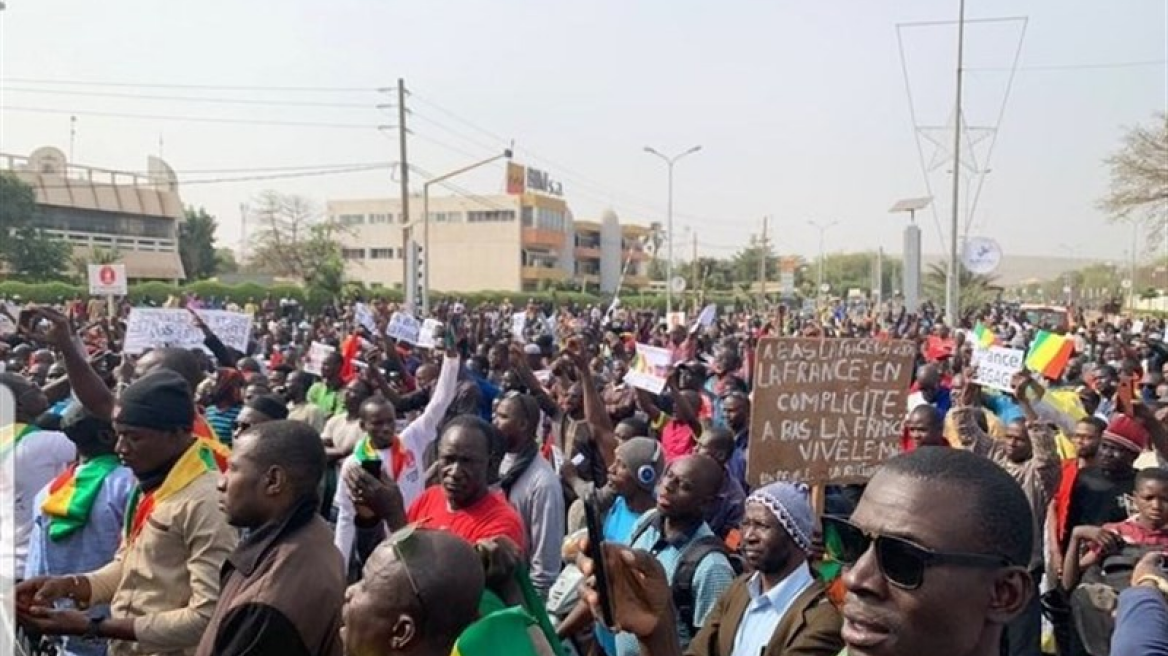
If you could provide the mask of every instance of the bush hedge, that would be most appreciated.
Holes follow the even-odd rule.
[[[332,295],[324,291],[287,284],[267,286],[255,283],[225,284],[211,279],[182,285],[154,281],[130,284],[129,298],[134,305],[150,304],[161,305],[172,295],[195,293],[201,297],[222,299],[242,305],[251,300],[258,301],[269,293],[275,298],[291,297],[305,305],[312,312],[332,301]],[[431,301],[459,300],[471,306],[487,303],[499,303],[508,298],[515,306],[525,304],[529,299],[542,303],[589,305],[598,303],[608,306],[611,296],[567,291],[514,292],[504,291],[478,291],[463,293],[432,293]],[[60,282],[31,283],[9,280],[0,282],[0,298],[20,297],[25,302],[52,303],[86,295],[87,289],[83,286]],[[343,291],[344,300],[381,298],[391,302],[402,302],[402,290],[393,288],[366,288],[356,283],[347,283]],[[665,311],[666,299],[663,294],[629,292],[622,296],[623,307]],[[721,308],[749,303],[754,299],[742,295],[728,294],[706,294],[704,303],[715,303]],[[692,301],[686,297],[684,304],[688,307]]]

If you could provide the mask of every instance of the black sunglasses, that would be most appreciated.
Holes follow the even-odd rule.
[[[852,567],[874,546],[878,565],[885,578],[894,586],[908,590],[919,588],[922,584],[925,570],[932,566],[945,565],[991,569],[1014,566],[1009,559],[1002,556],[983,554],[941,552],[928,549],[901,538],[891,536],[870,534],[844,518],[836,516],[824,516],[823,521],[825,550],[831,558],[845,566]]]

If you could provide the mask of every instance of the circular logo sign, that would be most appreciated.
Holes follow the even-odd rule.
[[[117,274],[113,267],[106,265],[99,270],[99,279],[102,284],[108,286],[114,285],[117,279]]]
[[[1001,262],[1002,252],[999,246],[993,239],[982,237],[971,237],[965,243],[962,255],[962,264],[972,273],[979,275],[989,274],[997,270]]]

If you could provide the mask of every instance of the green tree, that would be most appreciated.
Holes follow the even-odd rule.
[[[959,266],[958,284],[960,289],[959,312],[964,318],[988,303],[992,303],[1003,290],[998,286],[996,276],[973,274],[963,266]],[[944,307],[947,272],[947,263],[943,261],[930,264],[923,277],[922,284],[924,296],[940,307]]]
[[[867,294],[873,290],[877,251],[854,253],[837,253],[825,255],[823,259],[824,279],[831,286],[832,294],[842,296],[852,289],[858,289]],[[896,289],[896,281],[902,279],[902,263],[901,259],[884,256],[881,267],[881,288],[886,296]],[[806,270],[806,275],[813,283],[818,277],[819,260],[815,260]]]
[[[5,247],[5,261],[16,278],[32,281],[62,280],[66,277],[72,249],[68,243],[32,226],[15,229]]]
[[[234,251],[228,248],[217,248],[214,250],[215,256],[215,270],[216,274],[237,273],[241,267],[236,259]]]
[[[312,290],[335,295],[340,294],[343,287],[344,263],[337,234],[342,227],[324,220],[315,204],[301,196],[281,194],[274,191],[266,191],[260,195],[251,212],[251,222],[260,228],[251,238],[254,245],[249,264],[262,272],[298,279]]]
[[[187,279],[192,281],[210,278],[217,272],[217,263],[215,243],[216,220],[202,208],[185,207],[184,212],[184,220],[179,229],[179,245],[180,255]]]
[[[756,235],[752,235],[747,246],[733,256],[733,282],[750,285],[759,280],[760,258],[765,259],[764,274],[767,280],[777,279],[777,259],[770,241],[764,245],[761,239]]]
[[[88,276],[88,264],[114,264],[122,261],[122,255],[119,249],[115,246],[108,249],[100,247],[95,247],[90,251],[85,251],[81,253],[72,253],[71,262],[75,273],[74,278],[81,284],[86,284]]]

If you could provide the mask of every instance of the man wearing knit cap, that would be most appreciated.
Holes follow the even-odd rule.
[[[807,560],[814,523],[806,486],[787,483],[773,483],[757,490],[747,498],[741,527],[742,553],[753,572],[738,578],[721,597],[686,652],[693,656],[731,656],[737,654],[772,656],[793,653],[809,656],[835,656],[843,646],[840,631],[843,619],[828,598],[823,584],[814,578]]]
[[[220,568],[236,542],[236,535],[218,506],[217,480],[223,466],[211,445],[191,435],[195,414],[189,383],[173,371],[159,370],[138,379],[123,392],[114,410],[114,425],[119,437],[114,451],[139,481],[131,493],[121,547],[111,563],[89,574],[28,580],[16,589],[19,621],[43,634],[78,635],[110,639],[110,656],[142,656],[152,654],[192,654],[206,628],[218,598]],[[52,610],[52,601],[68,597],[82,607],[110,603],[111,620],[92,620],[81,610]]]

